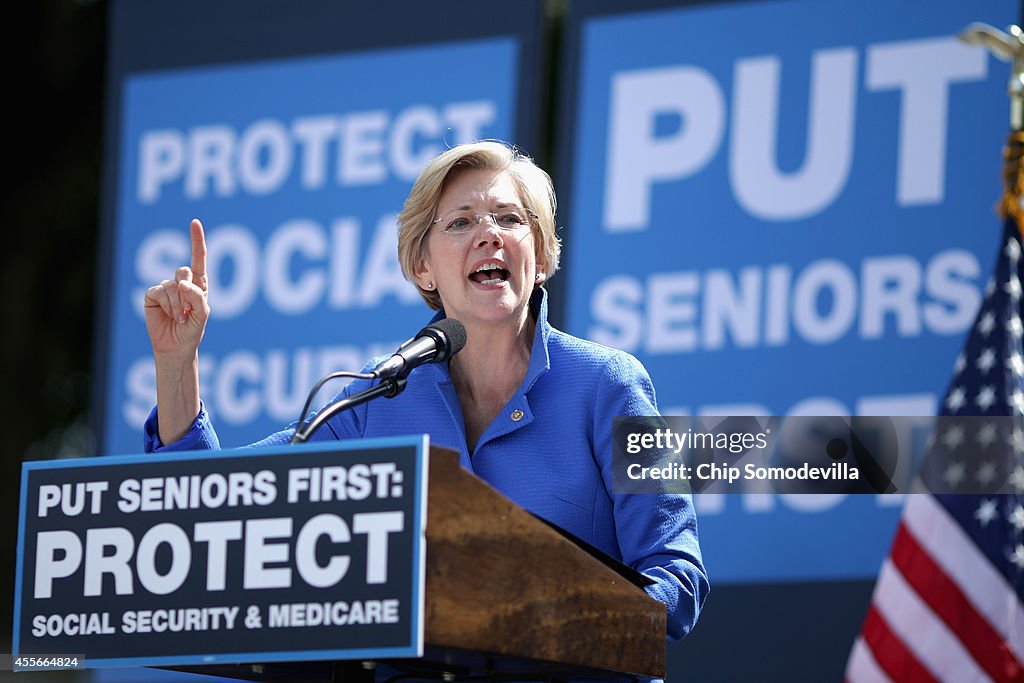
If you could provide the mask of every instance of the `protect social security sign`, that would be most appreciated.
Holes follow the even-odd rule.
[[[339,369],[358,370],[373,356],[391,350],[429,319],[430,313],[397,267],[395,218],[414,179],[427,160],[451,145],[482,138],[510,138],[515,120],[517,45],[513,38],[497,38],[342,55],[307,57],[136,74],[127,79],[123,90],[111,312],[103,324],[110,326],[105,406],[105,450],[113,454],[138,451],[141,425],[155,401],[154,369],[142,314],[144,288],[173,276],[175,267],[189,263],[188,223],[195,216],[204,222],[208,241],[212,315],[200,353],[201,392],[225,446],[251,442],[296,419],[309,388],[322,374]]]

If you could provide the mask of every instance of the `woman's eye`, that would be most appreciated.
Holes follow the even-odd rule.
[[[465,230],[470,224],[468,220],[464,218],[460,217],[452,220],[448,225],[447,230],[452,231],[458,231]]]
[[[519,216],[515,214],[504,214],[499,217],[499,224],[506,226],[515,226],[520,224],[521,220]]]

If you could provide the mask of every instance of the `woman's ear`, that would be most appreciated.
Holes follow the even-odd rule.
[[[433,291],[436,289],[436,283],[426,259],[421,257],[418,262],[414,270],[414,278],[417,286],[424,290]]]
[[[537,254],[535,268],[536,273],[534,281],[535,285],[539,285],[546,281],[546,263],[542,255]]]

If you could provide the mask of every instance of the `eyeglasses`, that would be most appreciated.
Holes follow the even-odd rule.
[[[537,219],[537,214],[527,208],[511,205],[492,212],[481,213],[466,211],[460,211],[434,220],[431,225],[443,223],[442,233],[454,236],[462,236],[471,232],[487,218],[498,228],[508,232],[531,227],[530,218]]]

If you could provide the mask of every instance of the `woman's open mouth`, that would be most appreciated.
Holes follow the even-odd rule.
[[[495,262],[487,262],[480,265],[472,272],[468,276],[473,282],[487,286],[501,285],[509,280],[510,272],[499,264]]]

